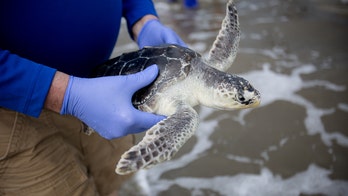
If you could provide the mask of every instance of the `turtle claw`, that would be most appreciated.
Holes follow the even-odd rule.
[[[84,130],[83,128],[83,133],[89,136],[95,132],[96,131],[92,128],[86,125],[85,126]]]

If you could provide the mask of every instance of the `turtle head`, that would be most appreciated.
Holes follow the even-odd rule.
[[[229,110],[235,109],[250,108],[258,106],[260,103],[260,94],[250,83],[250,82],[241,77],[234,75],[224,73],[224,75],[220,75],[218,80],[215,80],[213,89],[212,98],[214,101],[209,106],[220,109]]]

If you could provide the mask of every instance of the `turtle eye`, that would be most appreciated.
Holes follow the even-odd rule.
[[[240,102],[244,102],[245,100],[244,96],[241,94],[238,95],[238,99]]]
[[[253,92],[255,89],[250,85],[245,89],[248,90],[249,92]]]

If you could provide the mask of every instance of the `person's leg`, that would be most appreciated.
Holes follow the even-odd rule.
[[[77,129],[75,128],[66,127],[72,119],[55,114],[52,114],[54,126],[59,128],[62,132],[64,138],[67,141],[82,153],[83,157],[89,173],[93,178],[97,188],[98,192],[102,195],[107,195],[119,189],[124,182],[132,176],[130,175],[124,175],[124,176],[116,174],[115,171],[116,164],[124,152],[134,145],[134,136],[130,135],[119,139],[109,140],[105,139],[100,136],[95,132],[90,135],[86,135],[83,130],[87,128],[84,124],[81,123],[82,128],[80,132],[72,131]],[[114,129],[117,131],[117,128]]]
[[[83,156],[78,149],[66,142],[64,138],[57,127],[55,127],[51,117],[50,112],[43,111],[39,118],[32,118],[19,113],[0,108],[0,195],[98,195],[93,178],[90,177]],[[74,130],[82,130],[81,124],[77,120],[67,121],[67,126]]]
[[[82,136],[82,142],[83,150],[85,154],[86,161],[88,162],[88,167],[95,181],[98,190],[101,195],[106,195],[117,190],[119,190],[123,183],[131,177],[131,175],[119,175],[115,173],[116,164],[119,160],[122,154],[131,147],[134,143],[134,137],[130,135],[120,139],[110,140],[110,141],[102,138],[95,133],[90,136]]]

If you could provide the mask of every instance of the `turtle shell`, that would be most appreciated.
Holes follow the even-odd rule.
[[[201,58],[201,55],[190,49],[176,45],[165,45],[157,47],[147,47],[133,52],[125,53],[106,62],[96,67],[93,71],[91,77],[96,77],[109,76],[133,74],[142,71],[155,63],[159,68],[159,72],[158,76],[153,83],[137,91],[133,97],[133,105],[137,107],[145,102],[158,92],[161,92],[169,86],[186,78],[190,72],[193,59]]]

